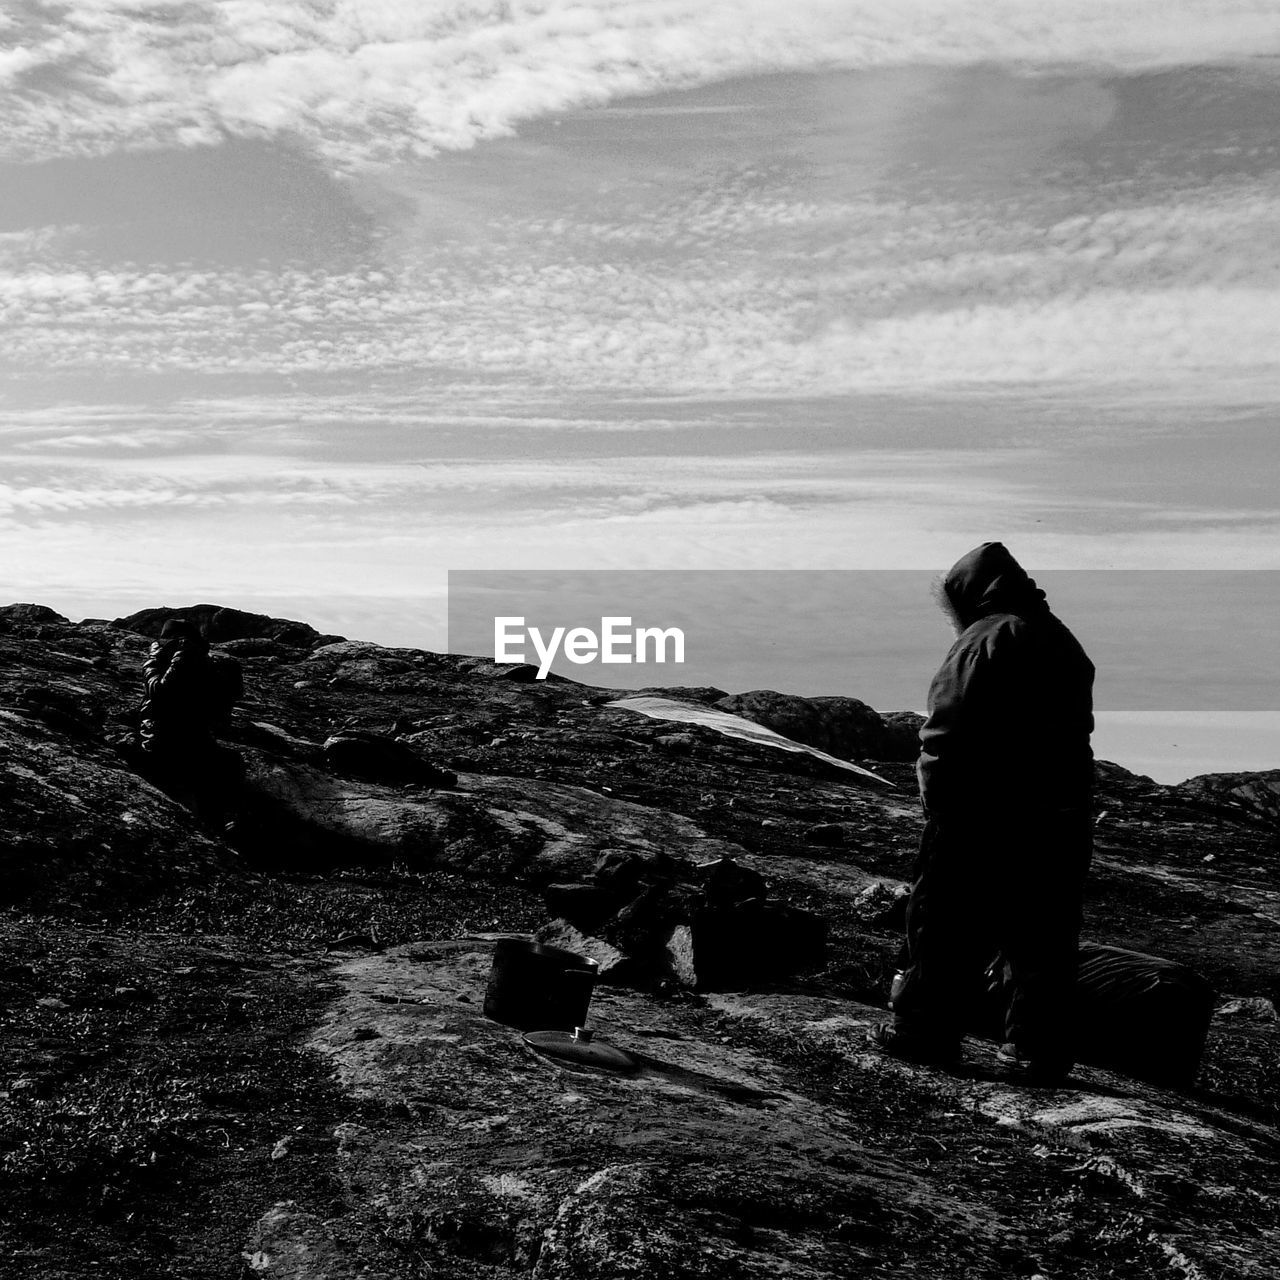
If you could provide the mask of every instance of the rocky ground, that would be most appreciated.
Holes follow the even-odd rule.
[[[1211,978],[1220,998],[1196,1088],[1173,1093],[1088,1064],[1061,1090],[1018,1089],[997,1077],[991,1044],[972,1038],[958,1072],[901,1066],[864,1051],[863,1031],[880,1013],[898,937],[884,911],[909,870],[920,827],[910,779],[910,718],[880,717],[860,703],[702,690],[652,692],[754,718],[829,755],[859,760],[885,783],[814,755],[610,706],[619,695],[473,659],[345,642],[297,624],[206,608],[210,635],[243,664],[247,695],[224,736],[246,759],[248,784],[230,832],[142,779],[123,755],[144,652],[166,612],[75,625],[35,606],[0,609],[0,807],[5,865],[0,957],[0,1251],[7,1275],[39,1277],[729,1277],[870,1275],[939,1277],[1270,1276],[1280,1273],[1276,1218],[1280,1091],[1276,773],[1209,778],[1171,788],[1100,765],[1096,857],[1087,906],[1089,937],[1182,960]],[[631,1055],[625,1072],[548,1059],[480,1012],[495,934],[568,939],[603,962],[590,1014],[598,1039]],[[715,935],[726,956],[692,953],[689,927],[724,884],[725,854],[748,887],[728,895],[739,930]]]

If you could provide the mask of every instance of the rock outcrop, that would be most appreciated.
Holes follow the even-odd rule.
[[[1178,785],[1177,792],[1190,799],[1254,817],[1273,829],[1280,830],[1280,770],[1210,774],[1197,776]]]
[[[47,606],[28,603],[16,603],[0,607],[0,625],[9,624],[16,624],[20,626],[36,626],[43,624],[67,625],[70,620]]]
[[[345,639],[335,635],[323,635],[307,624],[206,603],[182,607],[161,607],[142,610],[113,621],[111,626],[136,632],[153,638],[158,636],[165,622],[174,617],[184,618],[196,624],[211,644],[255,639],[272,641],[294,648],[311,648]]]
[[[95,933],[58,972],[79,973],[102,951],[124,965],[130,928],[148,928],[149,973],[97,984],[123,1026],[143,1015],[147,991],[178,980],[156,956],[215,917],[225,951],[253,935],[258,971],[317,1000],[317,972],[337,985],[310,1036],[351,1105],[315,1149],[316,1180],[261,1199],[223,1267],[289,1277],[476,1273],[495,1277],[881,1275],[1272,1276],[1279,1268],[1274,1160],[1280,1117],[1280,902],[1271,774],[1202,779],[1171,789],[1103,762],[1086,931],[1097,940],[1179,960],[1203,973],[1221,995],[1197,1089],[1176,1095],[1085,1066],[1062,1092],[1035,1095],[996,1080],[991,1045],[974,1039],[958,1076],[901,1066],[864,1052],[861,1036],[881,1010],[900,939],[901,883],[909,876],[921,826],[909,759],[918,717],[877,714],[855,700],[651,690],[649,696],[729,709],[890,779],[897,789],[813,755],[618,708],[618,693],[565,681],[525,681],[485,660],[338,640],[299,624],[200,605],[220,645],[243,665],[246,695],[224,738],[247,766],[234,830],[213,829],[131,769],[126,751],[148,639],[174,610],[145,611],[119,623],[70,623],[37,605],[0,609],[0,824],[11,918],[45,942],[71,916],[122,932],[109,948]],[[592,954],[602,965],[590,1016],[598,1035],[639,1064],[625,1077],[550,1059],[481,1014],[492,936],[514,932]],[[71,1049],[41,1076],[58,1036],[46,1036],[2,1101],[24,1111],[0,1137],[5,1160],[35,1159],[18,1135],[59,1118],[59,1092],[111,1062]],[[181,1033],[217,1037],[253,1015],[244,974],[226,980],[227,998]],[[90,997],[53,990],[30,1018],[66,1018],[71,1047]],[[223,1092],[202,1124],[240,1143],[235,1096]],[[32,963],[0,957],[0,985],[16,1010]],[[260,1154],[262,1168],[302,1158],[286,1138],[313,1122],[304,1115]],[[433,899],[451,934],[424,937]],[[196,1094],[162,1114],[201,1117]],[[164,1158],[186,1159],[179,1134]]]
[[[904,717],[912,713],[897,713],[892,726],[867,705],[855,698],[835,696],[807,698],[768,690],[756,690],[723,698],[716,703],[718,707],[759,723],[785,736],[845,759],[911,761],[918,753],[918,745],[903,733]]]
[[[1280,1131],[1259,1123],[1231,1124],[1210,1104],[1089,1069],[1055,1092],[1020,1090],[995,1078],[992,1047],[972,1042],[958,1077],[911,1067],[866,1052],[863,1035],[882,1012],[862,1003],[795,992],[713,995],[706,1002],[664,1003],[627,988],[597,993],[591,1015],[597,1038],[628,1061],[627,1070],[594,1067],[538,1053],[519,1033],[480,1016],[492,944],[478,941],[401,947],[384,956],[350,958],[336,970],[341,994],[313,1039],[355,1097],[397,1106],[394,1119],[377,1126],[349,1126],[339,1136],[338,1168],[367,1222],[440,1270],[471,1264],[491,1275],[577,1280],[606,1275],[679,1277],[1022,1275],[1128,1275],[1261,1276],[1280,1263],[1280,1232],[1268,1215],[1276,1180],[1272,1153]],[[318,1223],[273,1209],[270,1256],[288,1259],[316,1237]],[[320,1247],[308,1278],[332,1274],[329,1249]]]

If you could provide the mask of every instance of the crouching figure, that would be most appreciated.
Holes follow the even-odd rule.
[[[173,617],[165,622],[159,638],[151,647],[144,668],[145,693],[139,712],[138,735],[141,769],[151,780],[215,827],[224,827],[234,819],[243,782],[243,763],[238,753],[217,743],[215,731],[225,725],[244,688],[239,663],[228,655],[212,655],[205,639],[193,622]]]

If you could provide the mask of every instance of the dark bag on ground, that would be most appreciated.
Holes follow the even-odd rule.
[[[1082,941],[1079,954],[1078,995],[1079,1059],[1100,1065],[1111,1066],[1136,1077],[1163,1084],[1190,1086],[1197,1075],[1217,996],[1207,979],[1184,964],[1148,954]]]
[[[1216,999],[1214,990],[1203,976],[1182,963],[1143,953],[1083,940],[1080,944],[1077,989],[1077,1059],[1155,1083],[1186,1087],[1192,1085],[1197,1075]],[[989,970],[991,1005],[984,1020],[994,1026],[1001,1025],[1008,997],[1006,968],[999,956]]]

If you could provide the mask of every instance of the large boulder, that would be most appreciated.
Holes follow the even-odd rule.
[[[329,736],[322,746],[326,762],[335,772],[392,785],[416,784],[434,787],[453,787],[457,780],[455,774],[428,761],[409,746],[393,737],[366,730],[349,728]]]
[[[448,813],[429,801],[369,781],[344,779],[300,761],[284,759],[256,748],[246,751],[246,773],[242,838],[256,857],[269,864],[321,868],[342,862],[359,861],[419,863],[432,860],[441,852]]]
[[[886,731],[880,760],[912,763],[917,759],[920,751],[919,731],[925,722],[925,717],[919,713],[908,711],[895,711],[881,714]]]
[[[1280,826],[1280,769],[1260,772],[1207,774],[1194,777],[1173,788],[1174,792],[1194,801],[1246,813],[1273,826]]]
[[[804,697],[782,694],[772,690],[757,690],[725,697],[714,703],[717,707],[762,725],[784,736],[844,759],[882,759],[889,739],[883,719],[865,703],[850,697]]]
[[[68,619],[47,606],[29,603],[14,603],[0,608],[0,626],[7,624],[14,624],[22,626],[36,626],[46,624],[68,624]]]
[[[0,902],[37,907],[47,903],[82,904],[134,897],[178,883],[193,883],[237,864],[232,851],[201,833],[195,815],[137,775],[101,738],[95,740],[92,720],[80,718],[55,700],[56,690],[44,690],[49,699],[41,703],[34,689],[28,702],[0,709]]]
[[[820,918],[787,903],[770,900],[768,883],[760,873],[743,865],[730,855],[696,868],[697,892],[687,898],[682,918],[666,939],[666,958],[677,980],[703,990],[741,990],[789,977],[806,968],[820,966],[825,957],[826,925]]]
[[[322,634],[306,623],[205,603],[179,608],[169,606],[145,609],[115,620],[111,626],[136,632],[152,637],[158,637],[166,621],[175,617],[188,619],[196,624],[210,643],[257,638],[267,639],[296,648],[308,649],[343,639],[336,636]]]

